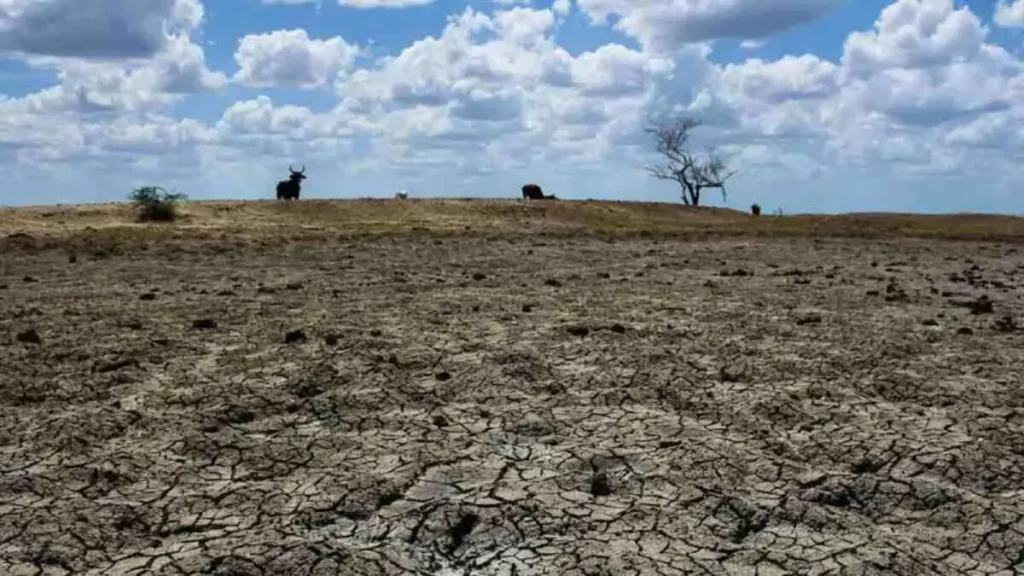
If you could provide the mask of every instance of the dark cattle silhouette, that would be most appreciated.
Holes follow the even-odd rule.
[[[290,176],[288,180],[281,181],[277,184],[276,193],[278,200],[300,199],[301,183],[306,177],[304,174],[305,170],[304,164],[302,170],[297,172],[289,165]]]
[[[553,200],[558,199],[553,195],[545,195],[539,185],[533,184],[527,184],[522,187],[522,195],[524,199],[537,200]]]

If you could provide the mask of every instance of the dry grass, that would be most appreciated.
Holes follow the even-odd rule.
[[[1024,240],[1024,217],[978,214],[932,215],[898,214],[799,215],[780,217],[767,215],[756,218],[739,211],[715,208],[697,208],[661,203],[590,201],[524,202],[516,200],[436,199],[400,201],[390,200],[307,200],[295,203],[264,201],[212,201],[183,203],[181,221],[173,226],[137,223],[130,204],[108,204],[11,208],[0,210],[0,232],[6,236],[21,233],[52,241],[83,239],[93,241],[106,239],[118,241],[237,236],[244,238],[272,236],[305,237],[371,234],[403,234],[425,232],[448,234],[477,233],[578,235],[657,236],[692,238],[740,237],[785,237],[912,238],[1019,242]]]

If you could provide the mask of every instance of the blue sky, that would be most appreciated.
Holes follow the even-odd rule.
[[[695,153],[711,145],[737,170],[726,199],[711,191],[704,202],[743,208],[753,202],[788,212],[903,211],[1024,213],[1024,0],[196,0],[3,0],[0,4],[0,164],[8,178],[0,193],[0,205],[121,201],[136,184],[160,184],[197,198],[269,198],[290,164],[307,166],[307,197],[390,196],[400,188],[415,196],[516,196],[522,183],[534,180],[561,197],[678,201],[679,189],[646,176],[644,167],[658,160],[644,128],[652,119],[686,115],[704,123],[693,135]]]

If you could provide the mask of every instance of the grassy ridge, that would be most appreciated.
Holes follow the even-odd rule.
[[[516,200],[455,199],[418,199],[403,201],[389,200],[304,200],[300,202],[252,201],[207,201],[183,203],[181,220],[174,225],[139,224],[129,204],[29,207],[0,209],[0,234],[5,237],[20,233],[55,241],[78,239],[139,240],[282,236],[300,238],[309,236],[392,233],[535,233],[552,234],[649,235],[694,238],[737,237],[807,237],[914,238],[1024,242],[1024,217],[976,214],[938,215],[893,214],[799,215],[780,217],[765,215],[758,218],[734,210],[715,208],[694,208],[673,204],[630,202],[583,201],[527,202]]]

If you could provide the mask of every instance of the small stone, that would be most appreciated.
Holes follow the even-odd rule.
[[[35,344],[39,345],[42,344],[42,339],[36,330],[31,328],[18,333],[16,336],[17,341],[28,344]]]
[[[212,319],[206,318],[201,319],[197,319],[192,322],[192,327],[196,329],[201,329],[205,330],[217,328],[217,323]]]
[[[970,312],[975,315],[992,313],[994,310],[993,302],[985,295],[982,296],[969,304]]]
[[[34,283],[38,281],[37,279],[31,276],[26,275],[25,277],[24,275],[23,281],[26,283]]]
[[[138,367],[138,362],[131,358],[120,358],[114,360],[98,362],[94,367],[94,372],[99,373],[106,373],[116,371],[132,366]]]
[[[308,339],[304,331],[299,329],[288,331],[285,335],[284,340],[285,344],[291,344],[295,343],[304,342]]]
[[[487,277],[485,274],[477,272],[472,275],[472,279],[476,281],[481,281],[486,279]]]
[[[796,322],[797,325],[801,325],[822,324],[822,317],[817,314],[812,314],[797,319]]]
[[[973,329],[972,329],[968,327],[961,327],[957,330],[957,334],[962,335],[973,335],[974,333]]]
[[[522,307],[522,312],[527,313],[528,313],[532,312],[533,308],[530,304],[523,304]]]
[[[152,292],[149,292],[142,294],[139,296],[139,300],[146,301],[150,301],[155,300],[156,296],[156,294]]]
[[[567,327],[566,330],[569,334],[576,336],[583,337],[587,336],[591,330],[587,326],[581,325],[573,325]]]
[[[608,496],[611,494],[611,488],[605,471],[597,471],[592,475],[591,482],[591,492],[595,497]]]
[[[622,324],[616,323],[609,327],[611,331],[615,333],[622,334],[626,332],[626,328]]]
[[[1007,315],[1001,318],[995,322],[995,327],[997,331],[1004,332],[1013,332],[1017,330],[1017,326],[1013,316]]]
[[[549,278],[544,281],[545,285],[553,287],[561,287],[562,283],[558,280],[553,278]]]
[[[816,471],[808,471],[797,476],[797,485],[804,489],[811,488],[818,486],[825,482],[829,477],[824,473]]]
[[[335,334],[329,334],[325,336],[325,343],[330,346],[334,346],[338,344],[340,338]]]
[[[442,382],[450,380],[452,376],[449,372],[445,371],[440,371],[435,374],[435,379]]]
[[[432,421],[433,425],[440,427],[444,427],[449,425],[449,421],[445,416],[441,414],[436,414],[438,415],[433,416]]]
[[[305,399],[312,398],[321,394],[325,391],[322,387],[315,383],[304,383],[296,392],[297,397]]]

